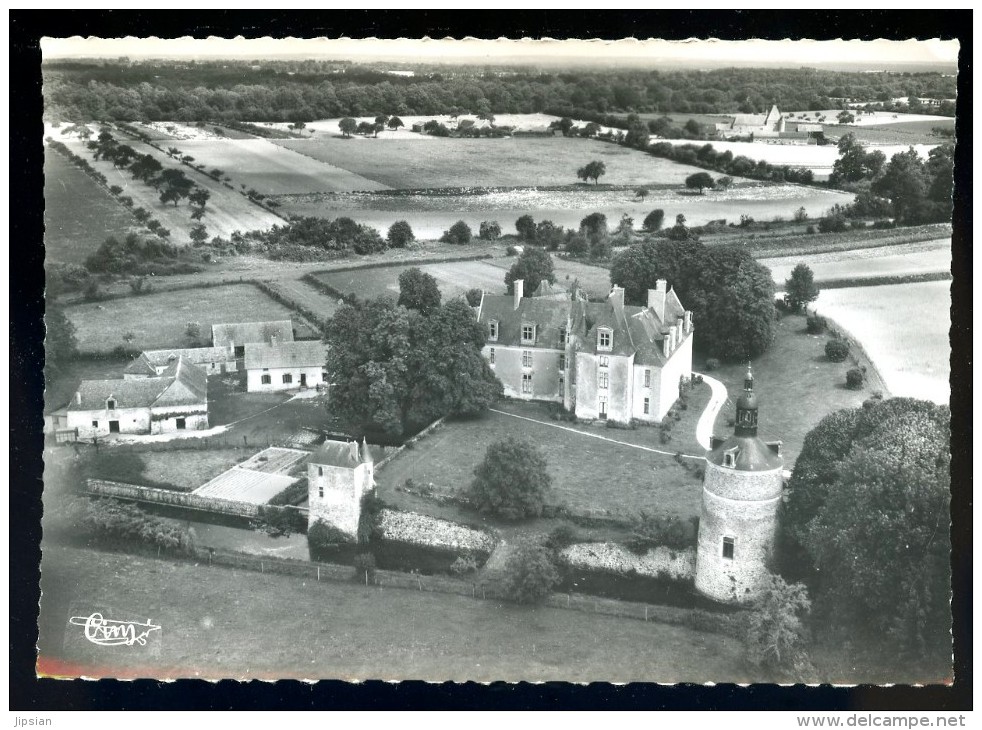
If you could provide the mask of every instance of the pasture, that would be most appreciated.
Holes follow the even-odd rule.
[[[504,271],[484,260],[428,264],[423,263],[414,265],[437,279],[444,301],[463,294],[470,288],[482,288],[495,293],[504,293]],[[414,264],[403,264],[377,268],[341,270],[318,273],[317,278],[343,293],[354,293],[363,298],[372,298],[383,295],[390,295],[397,298],[399,294],[398,276]]]
[[[747,666],[742,643],[723,636],[664,624],[554,608],[517,606],[456,595],[360,586],[349,583],[306,581],[297,577],[102,552],[46,544],[41,573],[42,600],[39,620],[39,673],[50,676],[69,666],[90,676],[184,678],[408,679],[437,681],[558,680],[587,683],[601,677],[608,681],[690,682],[767,680],[767,676]],[[114,652],[107,669],[106,650],[67,633],[82,630],[67,623],[77,606],[109,607],[126,616],[148,616],[164,628],[158,657],[139,650]]]
[[[194,321],[201,325],[199,341],[203,344],[210,340],[210,326],[215,323],[294,319],[295,330],[300,337],[312,337],[314,332],[289,309],[271,299],[257,288],[248,284],[236,284],[209,288],[159,292],[146,295],[72,305],[64,309],[75,328],[80,352],[107,352],[120,345],[142,350],[193,346],[185,331],[189,322]],[[133,339],[128,345],[122,337],[132,333]]]
[[[944,272],[950,271],[952,263],[950,238],[928,242],[833,252],[819,254],[759,259],[760,263],[770,268],[775,282],[782,287],[796,265],[802,262],[812,268],[816,282],[861,277],[892,276]]]
[[[940,281],[831,290],[822,292],[812,308],[820,314],[829,318],[859,342],[876,366],[891,395],[921,398],[947,404],[950,398],[950,281]]]
[[[933,134],[932,129],[939,127],[955,132],[954,118],[934,117],[933,120],[908,121],[885,124],[830,125],[825,127],[826,136],[839,137],[852,132],[858,141],[864,144],[939,144],[945,141],[942,137]]]
[[[44,148],[44,196],[45,254],[46,260],[80,264],[102,244],[108,236],[125,234],[130,228],[136,228],[138,224],[128,209],[118,202],[104,189],[80,170],[75,167],[60,153]]]

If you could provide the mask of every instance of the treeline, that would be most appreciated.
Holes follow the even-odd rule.
[[[782,109],[813,110],[839,107],[833,99],[854,98],[885,103],[896,97],[953,98],[956,94],[956,79],[938,74],[863,73],[808,69],[719,69],[707,72],[692,70],[497,74],[456,69],[446,77],[438,73],[406,77],[387,75],[367,68],[327,66],[298,72],[265,60],[254,70],[250,65],[230,63],[169,64],[159,61],[151,63],[48,63],[43,68],[47,120],[184,121],[309,121],[324,118],[373,116],[377,114],[430,115],[461,113],[532,113],[555,109],[575,110],[577,118],[618,113],[762,113],[775,103]]]
[[[666,142],[658,142],[646,148],[650,154],[684,164],[715,170],[726,175],[778,182],[803,183],[808,184],[814,182],[814,173],[808,169],[774,165],[763,160],[754,160],[742,155],[734,156],[730,150],[718,152],[711,144],[697,145],[690,144],[676,145]]]

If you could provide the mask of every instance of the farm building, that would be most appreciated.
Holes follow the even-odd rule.
[[[362,500],[363,496],[375,488],[373,459],[369,446],[363,441],[360,447],[357,442],[327,441],[308,459],[308,515],[309,525],[322,521],[342,532],[353,542],[357,540]]]
[[[327,354],[327,346],[320,341],[277,342],[274,337],[274,342],[249,344],[245,346],[245,368],[247,372],[247,391],[252,392],[266,392],[288,390],[297,388],[318,387],[329,383],[325,366]]]
[[[232,348],[228,347],[203,347],[166,350],[155,350],[145,351],[126,367],[123,373],[124,379],[135,379],[159,376],[178,359],[201,368],[207,375],[222,374],[237,370],[236,361]]]
[[[291,320],[262,322],[216,324],[212,325],[212,347],[231,348],[236,359],[244,357],[246,344],[269,343],[275,340],[281,343],[294,341],[293,325]]]
[[[207,377],[203,370],[178,358],[160,376],[132,379],[82,381],[67,408],[67,427],[76,431],[78,438],[92,438],[116,434],[157,434],[185,430],[208,429]]]
[[[504,386],[505,394],[515,398],[556,402],[579,417],[628,423],[633,420],[659,422],[678,398],[680,380],[691,378],[693,328],[691,318],[665,280],[658,280],[656,289],[649,290],[646,307],[625,306],[623,288],[614,286],[606,303],[589,302],[579,295],[523,297],[523,280],[514,282],[514,295],[484,295],[477,318],[487,328],[488,340],[482,352]]]
[[[730,121],[716,124],[716,132],[724,138],[737,137],[752,137],[754,140],[774,144],[813,144],[817,143],[812,134],[823,130],[821,124],[790,121],[775,105],[765,115],[745,114],[735,115]]]

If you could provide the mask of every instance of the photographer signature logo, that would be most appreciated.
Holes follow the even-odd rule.
[[[147,638],[152,631],[159,631],[161,627],[153,624],[149,619],[144,623],[132,621],[121,621],[105,619],[102,614],[96,612],[86,617],[80,616],[72,616],[69,621],[70,625],[83,626],[85,638],[95,644],[102,646],[138,645],[143,646],[147,644]]]

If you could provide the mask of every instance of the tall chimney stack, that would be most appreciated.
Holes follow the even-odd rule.
[[[514,302],[514,308],[516,311],[519,307],[524,294],[524,279],[518,279],[513,282]]]
[[[664,322],[666,297],[667,295],[667,281],[663,279],[659,279],[656,283],[656,289],[648,289],[648,308],[654,311],[660,321]]]

